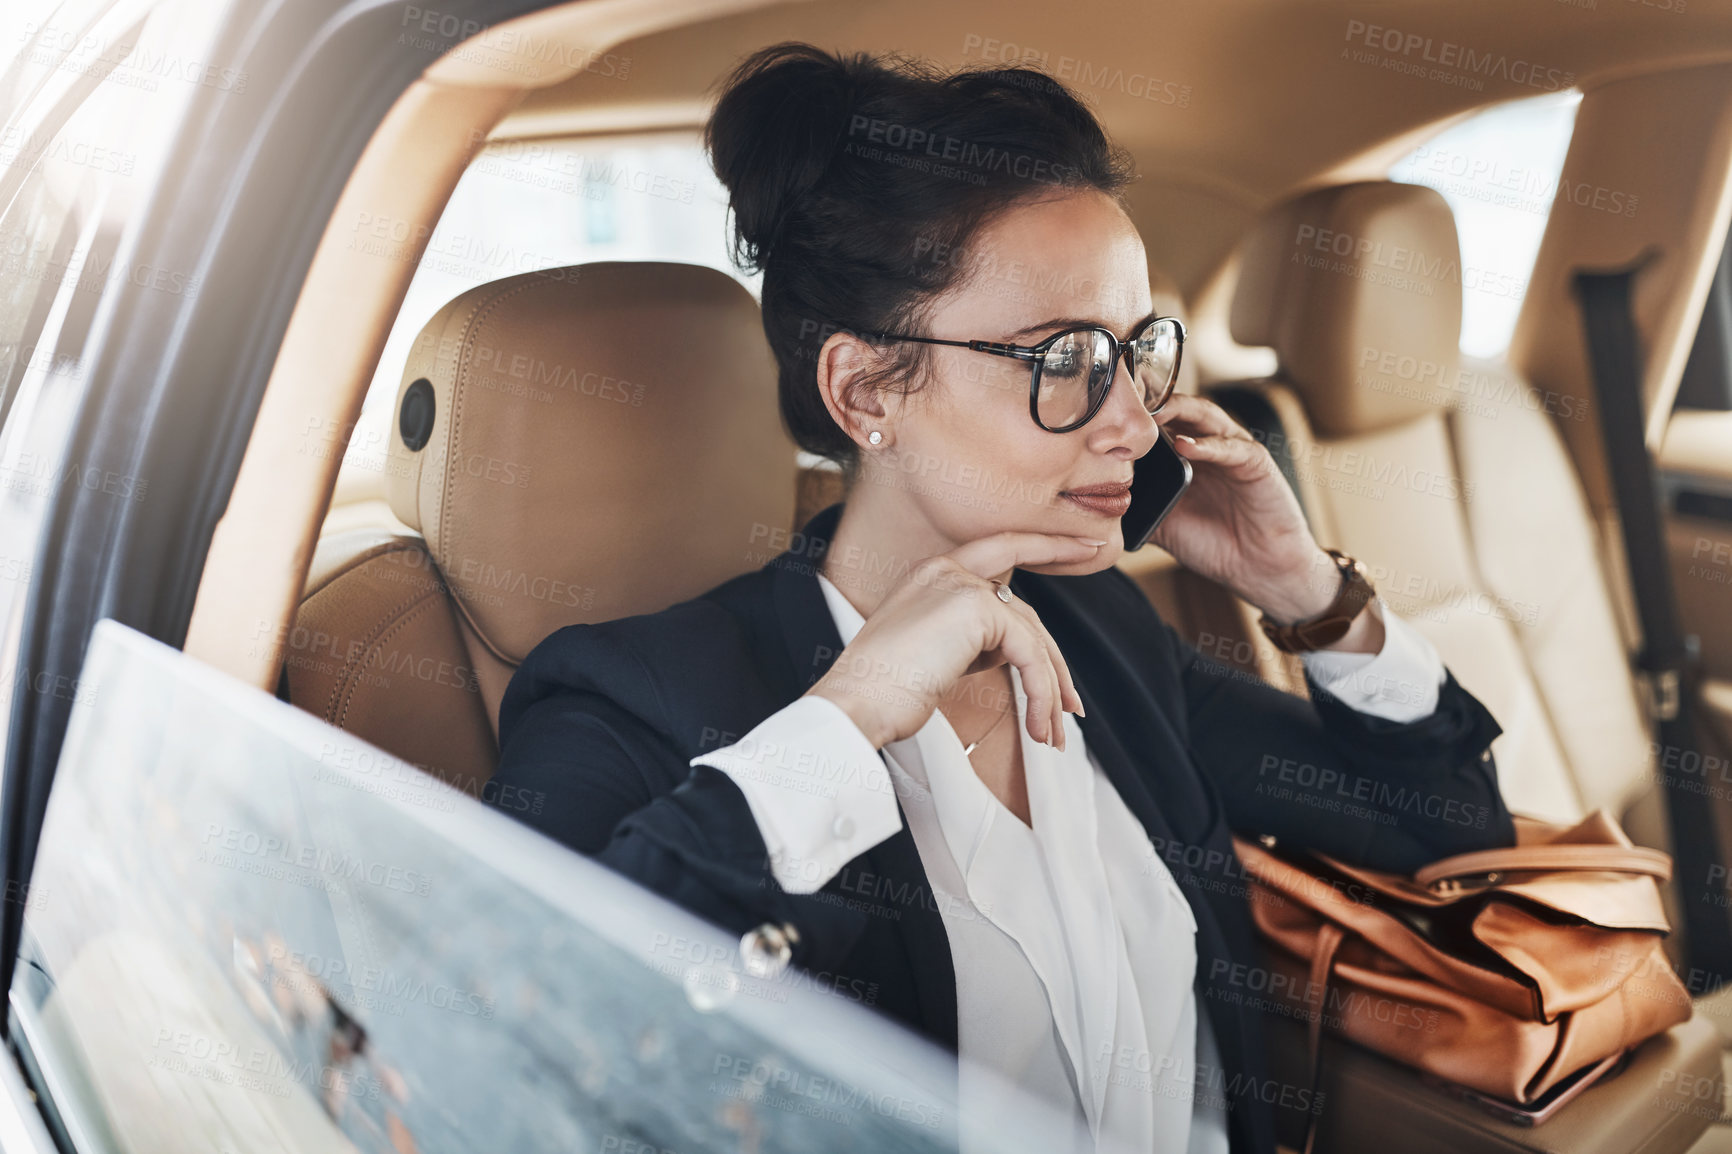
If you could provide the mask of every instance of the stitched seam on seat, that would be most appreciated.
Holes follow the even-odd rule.
[[[335,723],[345,730],[349,710],[354,702],[355,695],[352,691],[357,685],[360,673],[366,669],[366,656],[378,652],[410,623],[422,616],[433,602],[430,594],[418,603],[410,606],[406,611],[389,624],[388,630],[364,650],[362,658],[353,671],[345,677],[344,687],[351,691],[344,694],[341,714]]]
[[[385,629],[396,616],[408,611],[421,598],[432,592],[445,592],[443,578],[434,570],[433,589],[409,592],[408,600],[395,604],[364,638],[370,646],[380,630]],[[411,544],[405,543],[402,549],[382,549],[349,565],[302,602],[302,609],[332,590],[338,577],[358,572],[364,564],[393,552],[415,552]],[[345,675],[340,675],[327,700],[323,715],[324,719],[334,723],[337,704],[342,692]],[[430,563],[431,555],[427,554]]]
[[[454,373],[451,421],[448,443],[453,449],[460,446],[463,412],[472,361],[471,353],[476,335],[492,314],[508,301],[538,285],[540,281],[529,279],[515,289],[497,296],[475,312],[467,322],[458,355],[458,362]],[[442,547],[449,539],[450,506],[459,478],[448,472],[442,496],[439,523],[439,538]],[[446,458],[447,468],[457,454],[448,452]]]
[[[481,306],[471,303],[464,317],[457,325],[459,331],[465,335],[459,345],[456,356],[456,368],[453,373],[453,395],[460,391],[457,387],[457,376],[463,365],[467,339]],[[427,520],[421,506],[422,496],[426,491],[423,462],[416,475],[415,507],[418,525],[422,529],[424,537]],[[440,477],[437,491],[441,517],[440,536],[443,541],[443,513],[448,502],[445,491],[446,477]],[[449,443],[455,434],[455,424],[451,422],[447,434],[447,450],[444,460],[450,461]],[[436,351],[432,359],[436,372],[439,362],[439,357]],[[449,319],[441,333],[452,327]],[[416,457],[426,449],[424,445],[422,450],[415,451]],[[442,336],[438,345],[443,348],[444,341]],[[429,555],[433,554],[429,539]]]
[[[455,449],[460,441],[463,402],[466,396],[471,361],[470,352],[474,336],[494,311],[518,295],[538,285],[537,281],[529,280],[510,291],[499,295],[474,312],[466,323],[454,378],[449,444]],[[521,660],[508,655],[493,641],[469,608],[463,595],[457,595],[452,598],[457,612],[467,623],[486,651],[505,664],[515,668]],[[442,550],[449,539],[449,513],[457,481],[447,476],[451,487],[442,495],[439,522],[439,538]],[[446,461],[453,460],[456,454],[448,452]]]
[[[351,573],[372,560],[393,552],[414,552],[418,546],[424,546],[424,539],[410,539],[399,536],[373,545],[351,558],[338,569],[331,572],[317,588],[307,592],[302,599],[302,604],[309,602],[330,588],[338,579]]]
[[[365,656],[374,651],[394,626],[423,603],[436,596],[443,596],[446,592],[441,584],[435,584],[432,588],[415,593],[407,602],[397,604],[382,617],[363,638],[364,644],[359,662],[352,664],[337,680],[326,706],[326,719],[342,728],[342,721],[352,700],[352,689],[360,669],[365,669]]]
[[[469,611],[462,596],[454,594],[452,599],[455,610],[469,626],[469,630],[479,641],[485,650],[503,663],[515,669],[521,663],[521,659],[510,656],[492,642]]]

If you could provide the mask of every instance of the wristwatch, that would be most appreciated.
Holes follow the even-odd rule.
[[[1283,652],[1298,653],[1320,649],[1338,640],[1345,635],[1358,615],[1376,595],[1361,562],[1333,547],[1324,550],[1331,556],[1342,575],[1341,586],[1334,600],[1322,614],[1309,620],[1278,626],[1264,614],[1259,616],[1259,624],[1272,643]]]

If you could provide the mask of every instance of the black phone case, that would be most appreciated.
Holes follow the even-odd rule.
[[[1121,519],[1121,532],[1126,553],[1141,548],[1184,493],[1193,476],[1192,464],[1180,455],[1163,427],[1155,444],[1135,465],[1131,491],[1131,504]]]

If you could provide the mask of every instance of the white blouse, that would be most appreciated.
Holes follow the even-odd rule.
[[[1063,713],[1066,751],[1033,741],[1025,729],[1026,696],[1014,665],[1011,671],[1032,828],[1010,813],[977,776],[958,736],[938,709],[918,733],[877,750],[840,707],[822,697],[802,695],[733,744],[691,759],[727,773],[742,790],[769,850],[774,876],[788,893],[815,893],[851,860],[901,829],[900,800],[946,931],[956,976],[962,1150],[985,1150],[984,1137],[970,1134],[970,1121],[999,1118],[1001,1096],[1039,1099],[1071,1121],[1069,1151],[1227,1151],[1227,1130],[1214,1037],[1193,986],[1197,958],[1191,907],[1140,824],[1106,778],[1072,714]],[[1313,679],[1353,708],[1401,722],[1432,713],[1444,666],[1431,643],[1379,603],[1387,637],[1379,654],[1319,652],[1302,657]],[[865,619],[822,574],[818,579],[844,645],[850,644]]]

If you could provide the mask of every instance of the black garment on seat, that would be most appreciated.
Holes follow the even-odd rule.
[[[799,549],[663,612],[558,630],[530,652],[507,689],[500,712],[499,796],[527,789],[544,800],[539,813],[507,812],[736,934],[767,921],[794,923],[802,934],[793,959],[843,996],[865,1001],[954,1051],[958,1048],[955,974],[940,914],[908,827],[856,858],[817,895],[790,895],[776,883],[746,798],[724,773],[688,761],[735,740],[809,688],[831,665],[842,645],[815,575],[843,507],[837,503],[803,528]],[[1275,1143],[1259,1016],[1248,1009],[1259,987],[1242,967],[1262,964],[1228,827],[1273,835],[1369,865],[1403,871],[1445,855],[1514,843],[1487,746],[1502,731],[1487,710],[1449,675],[1432,716],[1402,725],[1357,713],[1313,684],[1310,702],[1205,660],[1165,623],[1128,575],[1114,568],[1086,576],[1056,577],[1016,571],[1010,586],[1037,611],[1067,659],[1087,712],[1079,723],[1089,747],[1185,893],[1197,921],[1198,982],[1225,1067],[1198,1088],[1226,1098],[1233,1149],[1268,1154]],[[1383,819],[1347,816],[1348,802],[1382,813]]]

